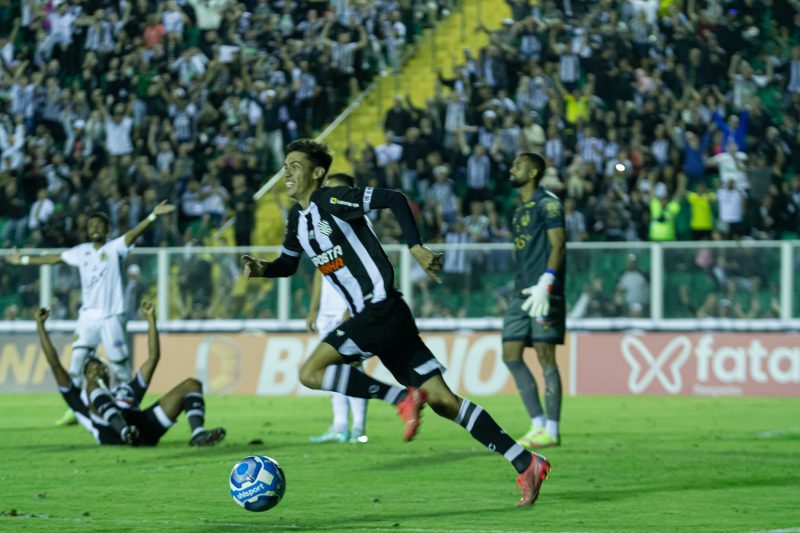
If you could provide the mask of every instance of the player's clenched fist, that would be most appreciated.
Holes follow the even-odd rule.
[[[144,300],[141,304],[141,309],[144,316],[149,319],[156,317],[155,306],[149,300]]]
[[[49,310],[45,308],[41,308],[36,311],[35,318],[35,320],[39,323],[43,323],[48,319],[49,315]]]

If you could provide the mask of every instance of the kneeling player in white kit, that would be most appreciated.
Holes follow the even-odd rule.
[[[82,370],[86,356],[102,344],[109,359],[111,374],[117,383],[128,383],[132,378],[132,362],[126,340],[121,263],[127,256],[134,242],[158,216],[172,212],[176,208],[164,201],[155,207],[151,214],[122,236],[107,242],[106,239],[110,229],[109,219],[104,212],[92,213],[86,225],[91,241],[66,250],[59,255],[22,255],[15,253],[8,256],[6,260],[12,264],[29,265],[55,264],[61,262],[79,268],[81,282],[81,304],[74,339],[69,374],[79,387],[83,379]],[[69,409],[56,424],[61,425],[72,425],[78,422],[73,412]]]
[[[363,443],[368,441],[365,430],[365,422],[367,406],[367,400],[363,398],[350,397],[340,393],[332,392],[333,420],[332,426],[323,434],[309,437],[310,441],[314,443],[337,442]],[[316,270],[314,278],[307,322],[308,331],[317,332],[321,340],[346,320],[349,316],[346,302],[329,281],[324,281],[320,272]],[[325,186],[341,186],[354,187],[353,179],[346,180],[342,174],[325,179]],[[352,411],[352,428],[348,432],[348,418]]]

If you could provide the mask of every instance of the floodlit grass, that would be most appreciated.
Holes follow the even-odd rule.
[[[330,421],[330,401],[322,398],[208,397],[207,426],[226,426],[229,436],[219,447],[204,449],[188,448],[189,427],[183,417],[155,449],[98,447],[85,429],[53,427],[64,406],[58,394],[46,395],[0,395],[0,531],[387,531],[408,532],[639,531],[738,532],[800,528],[800,399],[579,397],[565,399],[562,448],[547,451],[554,468],[534,508],[516,509],[515,471],[503,458],[484,449],[458,426],[426,410],[418,441],[401,442],[401,425],[390,406],[372,401],[368,415],[368,444],[309,445],[306,436],[324,431]],[[228,495],[227,478],[234,463],[250,454],[267,454],[280,462],[287,475],[287,493],[281,505],[265,513],[250,513],[237,506]],[[527,424],[520,400],[513,396],[475,398],[514,436],[525,432]]]

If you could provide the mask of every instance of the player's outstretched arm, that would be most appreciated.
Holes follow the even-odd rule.
[[[50,265],[60,263],[62,260],[60,255],[54,254],[33,255],[25,254],[21,254],[16,249],[10,253],[3,256],[6,262],[13,265]]]
[[[389,208],[392,212],[400,225],[405,239],[411,253],[414,258],[428,275],[438,283],[442,283],[437,273],[441,271],[443,263],[443,254],[431,250],[423,245],[414,217],[405,195],[396,191],[387,189],[375,188],[372,192],[369,208],[374,209]]]
[[[284,277],[288,277],[294,274],[297,270],[299,263],[299,257],[289,255],[284,252],[275,261],[269,262],[257,259],[247,255],[242,256],[243,266],[243,275],[245,279],[260,277],[273,278]]]
[[[37,331],[43,352],[48,363],[54,374],[56,382],[59,387],[66,388],[70,386],[71,380],[68,373],[61,364],[57,353],[45,328],[45,323],[49,315],[49,309],[41,308],[35,313],[35,318],[37,325]]]
[[[156,323],[156,311],[154,306],[151,302],[144,300],[141,305],[142,312],[148,324],[148,359],[144,362],[139,371],[145,383],[150,384],[154,373],[160,359],[160,341]]]
[[[151,213],[125,234],[125,242],[126,246],[130,246],[159,216],[173,212],[176,209],[174,205],[169,204],[164,199],[161,203],[157,204]]]

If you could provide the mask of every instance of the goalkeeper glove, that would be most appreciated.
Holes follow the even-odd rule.
[[[549,299],[555,279],[554,272],[549,269],[541,275],[536,285],[530,287],[522,290],[522,294],[529,296],[522,305],[521,309],[533,318],[542,318],[548,315],[550,306]]]

